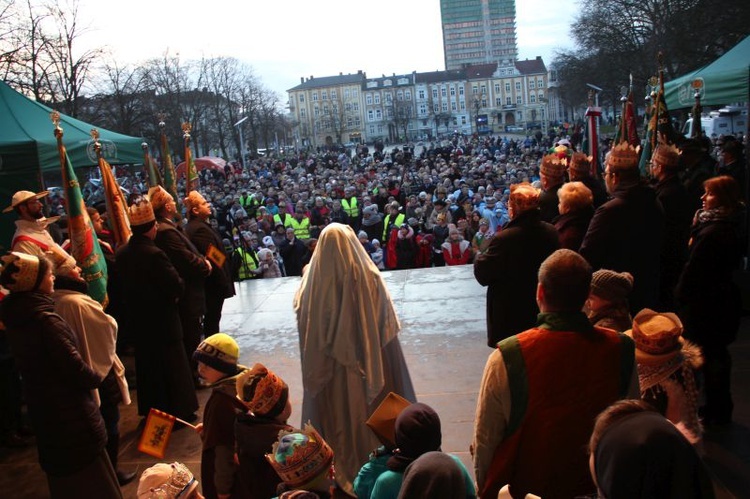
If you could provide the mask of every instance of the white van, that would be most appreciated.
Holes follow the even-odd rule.
[[[745,133],[747,129],[747,108],[727,107],[716,111],[712,111],[707,115],[701,116],[701,122],[702,130],[708,138]],[[689,118],[686,122],[683,128],[683,133],[686,137],[690,137],[692,128],[693,118]]]

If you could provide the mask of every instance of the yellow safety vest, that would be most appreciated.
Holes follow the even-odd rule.
[[[389,233],[389,226],[391,225],[390,220],[391,216],[390,214],[385,217],[384,223],[384,228],[382,237],[382,241],[386,240]],[[399,213],[396,217],[395,222],[392,224],[399,228],[404,221],[405,217],[404,213]]]
[[[351,201],[345,198],[341,200],[341,205],[344,210],[351,218],[355,218],[359,216],[359,212],[357,202],[357,198],[352,196]]]
[[[239,255],[241,256],[242,262],[239,269],[238,274],[240,280],[252,279],[258,277],[258,276],[250,271],[257,269],[257,255],[254,255],[254,251],[251,250],[248,252],[241,247],[236,250]]]
[[[306,217],[299,221],[295,218],[292,218],[290,226],[294,229],[295,237],[302,240],[310,238],[310,219]]]
[[[290,227],[291,225],[291,221],[295,219],[289,213],[284,213],[285,219],[283,223],[279,214],[274,215],[273,219],[276,225],[277,224],[281,224],[285,226],[286,227]]]

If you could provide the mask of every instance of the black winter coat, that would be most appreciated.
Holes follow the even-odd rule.
[[[733,280],[733,272],[739,268],[742,256],[742,245],[737,230],[737,222],[731,218],[695,224],[693,228],[689,256],[675,291],[675,297],[682,306],[681,316],[685,327],[685,336],[702,346],[723,346],[733,342],[737,335],[742,310],[740,290]]]
[[[581,255],[585,257],[595,270],[608,269],[620,272],[627,271],[634,276],[634,286],[630,298],[630,308],[633,315],[646,307],[658,309],[660,256],[663,236],[664,216],[654,190],[644,182],[637,182],[618,185],[612,199],[596,210],[580,249]]]
[[[223,266],[219,268],[212,261],[212,268],[211,272],[205,281],[205,291],[207,296],[218,296],[222,298],[228,298],[235,295],[235,290],[232,278],[231,259],[225,254],[223,243],[218,233],[205,221],[195,218],[191,218],[186,226],[186,234],[201,255],[208,255],[209,246],[213,245],[217,249],[224,254],[226,258]]]
[[[541,263],[560,246],[558,234],[554,226],[542,221],[538,210],[530,210],[519,215],[508,223],[504,229],[491,240],[486,252],[477,256],[474,265],[474,275],[481,286],[488,286],[487,303],[488,345],[492,348],[501,340],[535,326],[539,312],[536,300],[537,274]]]
[[[107,438],[103,420],[91,391],[98,387],[102,380],[81,357],[76,346],[76,336],[67,323],[54,312],[54,302],[51,296],[33,292],[21,292],[8,295],[0,305],[0,317],[6,326],[8,343],[22,377],[29,414],[36,437],[40,465],[45,472],[51,475],[67,475],[82,469],[96,459],[105,445]]]

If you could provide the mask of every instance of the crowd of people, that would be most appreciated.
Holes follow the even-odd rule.
[[[132,237],[118,248],[107,226],[104,206],[91,207],[88,213],[108,262],[110,302],[91,300],[55,217],[45,217],[43,201],[58,214],[60,201],[43,192],[18,191],[6,210],[18,216],[10,253],[2,258],[0,316],[13,362],[3,381],[23,379],[29,416],[52,497],[121,497],[119,486],[135,477],[117,468],[118,403],[129,403],[129,391],[115,346],[125,338],[134,351],[139,416],[157,408],[190,423],[200,419],[196,388],[213,388],[197,429],[202,439],[201,483],[205,497],[305,497],[300,490],[319,496],[412,497],[407,490],[435,490],[435,497],[497,497],[506,484],[514,498],[530,493],[553,498],[599,493],[618,498],[617,453],[632,468],[643,467],[642,493],[676,490],[669,482],[674,473],[693,478],[692,497],[712,497],[698,456],[704,425],[724,425],[732,420],[729,346],[739,330],[740,296],[732,275],[745,253],[744,172],[741,140],[723,136],[718,162],[709,140],[690,140],[680,147],[661,143],[654,152],[646,182],[638,168],[638,151],[626,142],[606,145],[602,179],[587,157],[564,137],[515,140],[456,136],[444,143],[425,146],[417,156],[412,149],[327,151],[202,171],[199,189],[178,200],[163,187],[140,185],[136,175],[128,213]],[[487,344],[493,349],[481,380],[473,442],[474,478],[458,460],[440,454],[441,422],[433,409],[417,401],[398,339],[400,324],[381,274],[385,270],[472,264],[477,281],[487,288]],[[287,425],[291,410],[286,383],[264,365],[240,366],[238,343],[219,329],[223,302],[236,292],[232,281],[302,275],[294,303],[299,328],[304,394],[301,419],[312,424],[300,430]],[[655,473],[613,430],[637,419],[664,439],[678,458]],[[143,473],[138,497],[181,497],[199,493],[194,476],[176,462]],[[370,432],[365,425],[395,393],[404,401],[388,424]],[[4,439],[23,438],[18,417],[3,428]],[[618,408],[621,399],[642,399],[651,404]],[[58,384],[54,397],[45,396],[50,377]],[[671,434],[661,422],[669,420],[678,428]],[[654,444],[643,429],[643,449]],[[590,437],[591,460],[583,450]]]

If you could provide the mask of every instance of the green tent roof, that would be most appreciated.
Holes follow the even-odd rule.
[[[50,116],[52,109],[17,92],[0,80],[0,173],[60,171],[60,163],[54,129]],[[61,114],[60,126],[63,130],[63,141],[74,168],[97,165],[98,161],[90,134],[92,128],[98,128],[104,157],[112,164],[135,163],[143,163],[143,153],[140,145],[143,139],[112,132]]]
[[[0,209],[9,205],[13,193],[19,190],[39,191],[43,186],[41,176],[43,172],[61,172],[61,168],[53,124],[50,118],[51,109],[18,93],[4,82],[0,81]],[[98,162],[90,134],[92,128],[98,128],[104,157],[112,164],[134,163],[139,164],[143,162],[142,139],[128,136],[102,129],[76,119],[61,114],[60,125],[63,129],[63,140],[72,164],[75,168],[95,166]],[[6,250],[14,230],[13,222],[16,218],[13,214],[0,216],[0,251]]]
[[[665,83],[665,94],[667,106],[669,110],[692,107],[694,103],[694,91],[691,85],[695,79],[702,79],[703,83],[701,102],[702,106],[721,106],[733,103],[749,101],[750,87],[750,36],[713,62],[697,70]]]

